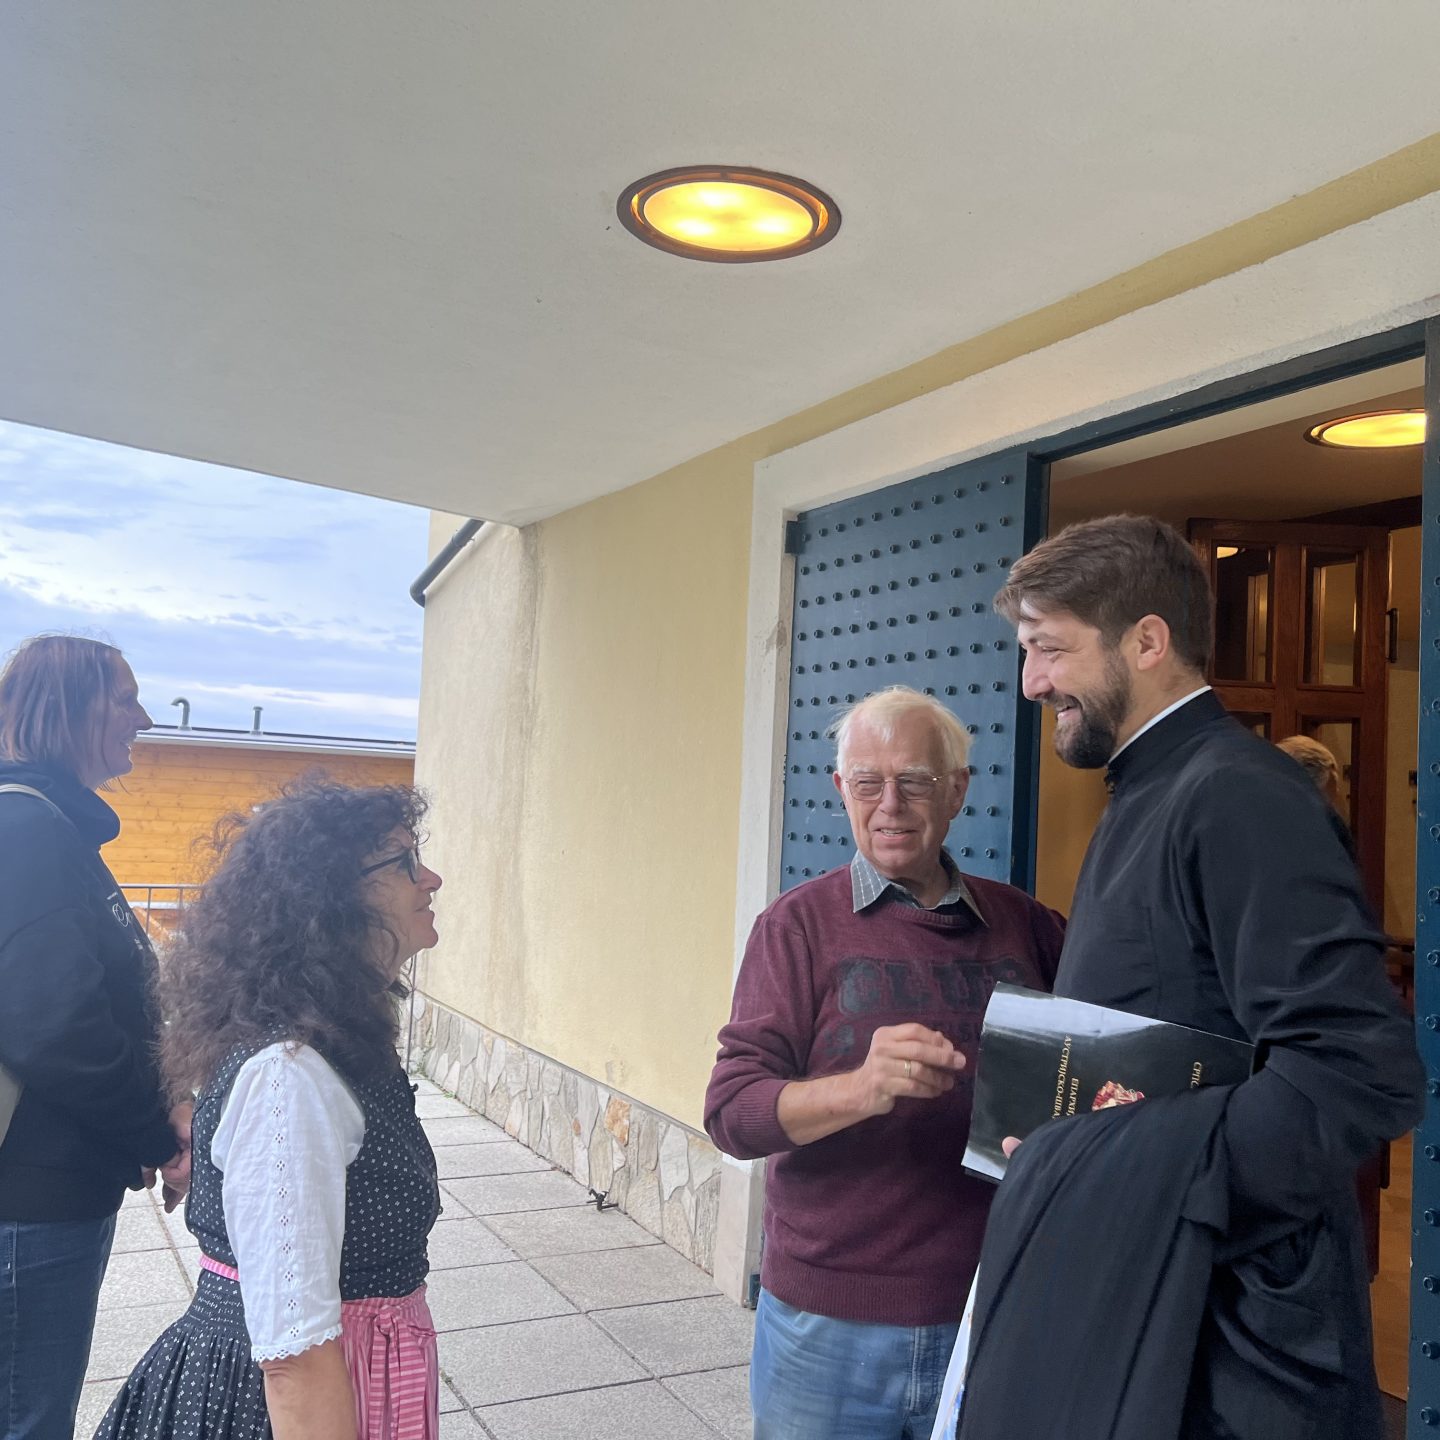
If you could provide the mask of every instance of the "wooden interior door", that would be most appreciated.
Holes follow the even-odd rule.
[[[1384,878],[1389,570],[1389,537],[1386,528],[1302,523],[1192,520],[1189,535],[1208,568],[1216,598],[1216,648],[1209,681],[1228,710],[1273,742],[1301,733],[1314,737],[1334,752],[1341,768],[1340,809],[1350,824],[1371,904],[1383,915]]]

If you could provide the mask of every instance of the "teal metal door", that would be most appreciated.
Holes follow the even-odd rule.
[[[1426,394],[1427,428],[1423,460],[1422,509],[1424,528],[1422,547],[1420,698],[1418,740],[1415,1009],[1420,1048],[1427,1072],[1426,1110],[1414,1138],[1408,1436],[1414,1440],[1440,1433],[1440,318],[1426,325]]]
[[[980,459],[800,515],[791,528],[795,578],[780,887],[784,890],[851,860],[854,849],[847,818],[833,781],[833,743],[824,734],[837,711],[876,690],[902,683],[936,696],[959,716],[972,735],[971,784],[966,805],[952,827],[948,843],[962,869],[1028,887],[1032,879],[1038,712],[1019,694],[1019,656],[1013,633],[992,611],[991,602],[1011,563],[1044,533],[1045,467],[1024,450]]]

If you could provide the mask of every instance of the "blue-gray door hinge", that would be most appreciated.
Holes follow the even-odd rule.
[[[803,531],[802,522],[796,518],[785,522],[784,553],[791,556],[802,554],[803,544]]]

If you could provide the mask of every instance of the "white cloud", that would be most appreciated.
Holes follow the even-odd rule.
[[[243,706],[285,704],[326,713],[368,715],[413,723],[418,715],[418,701],[413,698],[367,693],[339,691],[318,691],[246,684],[222,685],[192,681],[185,686],[187,699],[194,700],[196,695],[241,701]]]
[[[423,615],[408,597],[408,584],[425,564],[428,514],[414,507],[0,422],[0,639],[4,650],[34,627],[106,632],[124,647],[143,644],[151,674],[164,670],[182,690],[204,690],[217,700],[284,705],[287,715],[354,716],[342,722],[351,733],[366,722],[414,726]],[[313,688],[288,688],[298,678]]]

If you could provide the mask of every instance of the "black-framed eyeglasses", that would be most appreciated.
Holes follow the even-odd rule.
[[[390,866],[401,866],[412,883],[416,882],[421,864],[419,847],[415,846],[364,867],[359,872],[363,878]]]
[[[886,785],[893,783],[903,798],[912,801],[927,801],[933,798],[939,784],[939,776],[919,773],[909,773],[891,779],[869,774],[841,777],[853,798],[866,801],[879,799],[883,795]]]

